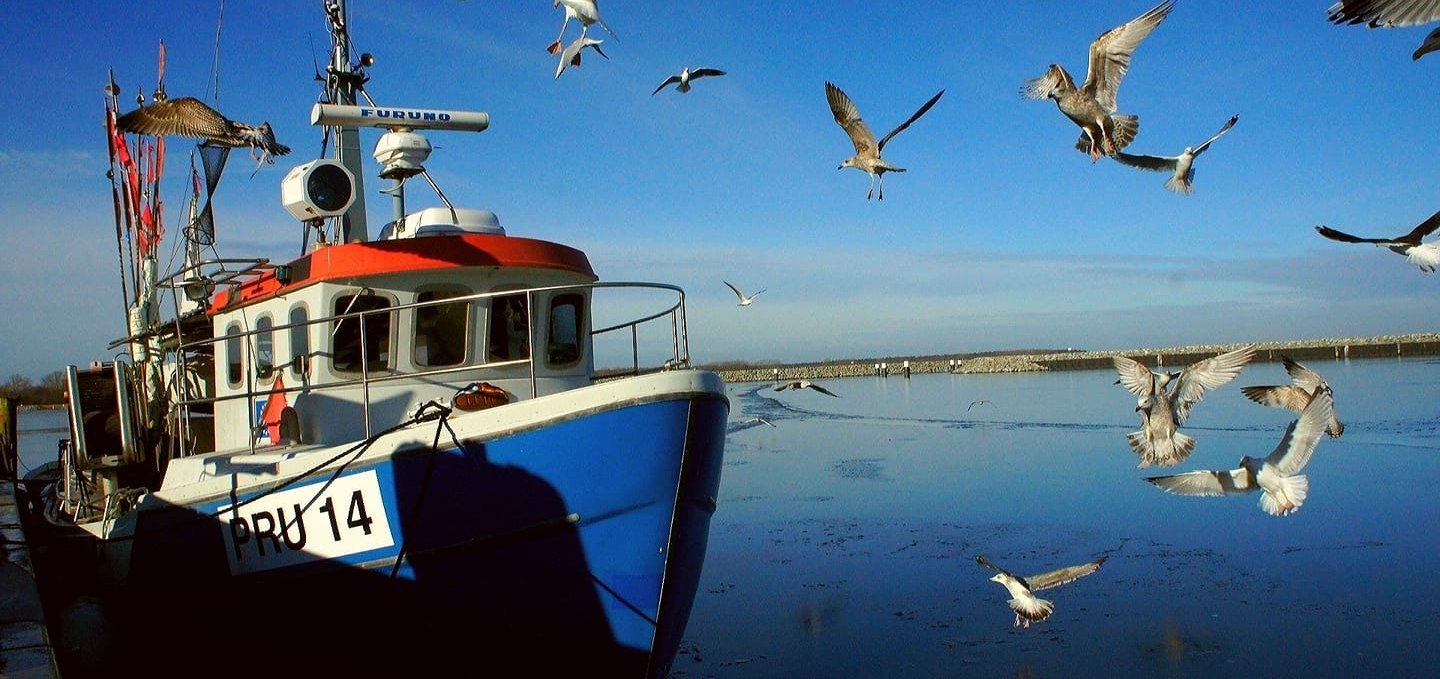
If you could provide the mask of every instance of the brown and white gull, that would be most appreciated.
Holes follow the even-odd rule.
[[[1239,469],[1217,471],[1203,470],[1168,476],[1148,477],[1147,481],[1171,493],[1195,496],[1217,496],[1260,492],[1259,506],[1267,513],[1277,516],[1285,516],[1298,510],[1308,496],[1308,478],[1300,472],[1311,458],[1322,434],[1334,417],[1331,393],[1318,389],[1296,420],[1291,422],[1277,447],[1265,458],[1241,457]]]
[[[1060,110],[1083,131],[1075,147],[1090,154],[1093,163],[1103,154],[1112,155],[1120,151],[1132,141],[1138,132],[1139,125],[1138,116],[1117,113],[1116,94],[1121,81],[1128,69],[1134,50],[1168,15],[1173,8],[1174,0],[1166,0],[1133,20],[1102,33],[1090,44],[1086,80],[1078,89],[1071,75],[1059,64],[1052,64],[1044,75],[1028,81],[1020,92],[1029,99],[1053,99]]]
[[[795,390],[804,389],[808,388],[833,397],[838,397],[838,395],[819,385],[808,380],[800,379],[802,380],[795,380],[775,386],[774,391]]]
[[[290,151],[289,147],[278,143],[268,122],[263,122],[257,126],[231,120],[200,100],[190,97],[164,99],[122,115],[116,119],[116,128],[121,131],[159,136],[170,135],[203,139],[207,145],[227,147],[249,147],[253,156],[259,160],[273,162],[272,156],[287,155]]]
[[[1137,155],[1118,152],[1112,156],[1115,160],[1125,165],[1141,169],[1155,171],[1172,172],[1172,177],[1165,182],[1164,187],[1173,192],[1188,195],[1193,194],[1193,181],[1195,172],[1193,167],[1194,159],[1206,151],[1212,143],[1231,129],[1238,120],[1238,114],[1230,118],[1214,135],[1195,147],[1187,147],[1176,157]]]
[[[1203,399],[1206,391],[1216,389],[1230,382],[1255,355],[1253,344],[1195,362],[1178,372],[1156,373],[1136,360],[1116,355],[1112,360],[1119,375],[1117,382],[1139,398],[1136,409],[1141,419],[1141,430],[1127,434],[1127,442],[1140,459],[1139,467],[1173,466],[1193,453],[1195,439],[1177,430],[1183,425],[1194,405]]]
[[[556,79],[565,71],[568,66],[580,67],[582,59],[581,53],[584,48],[589,47],[601,56],[608,59],[599,46],[603,41],[582,35],[565,48],[561,55],[555,76]]]
[[[904,168],[894,166],[882,159],[881,154],[887,142],[927,112],[940,98],[944,93],[943,89],[931,98],[906,120],[887,134],[877,142],[874,134],[861,117],[852,100],[839,88],[827,80],[825,84],[827,101],[837,124],[843,129],[854,145],[855,154],[842,162],[837,169],[856,168],[870,175],[871,185],[867,200],[879,189],[879,200],[883,200],[883,174],[887,172],[905,172]]]
[[[725,71],[713,68],[703,67],[692,69],[685,67],[679,74],[671,75],[652,92],[652,96],[672,84],[676,84],[676,90],[681,93],[687,93],[692,89],[691,82],[697,78],[726,75]]]
[[[1338,25],[1349,24],[1365,24],[1370,28],[1382,27],[1386,28],[1413,26],[1440,20],[1440,0],[1341,0],[1327,9],[1329,21]],[[1418,48],[1412,54],[1413,61],[1428,53],[1440,50],[1440,27],[1429,33]]]
[[[1333,404],[1333,391],[1324,378],[1317,372],[1282,354],[1282,362],[1286,371],[1292,379],[1292,384],[1267,386],[1247,386],[1241,388],[1242,394],[1251,400],[1263,405],[1287,409],[1300,414],[1317,393],[1326,393],[1331,395]],[[1330,421],[1325,424],[1325,433],[1332,438],[1341,438],[1345,427],[1337,418],[1332,407]]]
[[[722,281],[734,292],[738,299],[737,306],[749,306],[754,302],[754,298],[765,291],[764,288],[750,295],[746,295],[736,286],[727,281]]]
[[[581,38],[586,37],[590,26],[597,23],[618,42],[618,37],[599,15],[597,0],[554,0],[552,7],[559,7],[562,3],[565,7],[565,17],[559,35],[556,40],[547,47],[547,51],[552,54],[560,51],[565,31],[568,26],[568,22],[573,18],[582,24]]]
[[[1052,601],[1036,597],[1033,592],[1048,589],[1072,582],[1084,576],[1095,572],[1107,560],[1108,555],[1086,563],[1027,577],[1019,577],[987,560],[982,554],[975,557],[977,563],[997,572],[990,579],[1006,588],[1011,597],[1007,602],[1015,614],[1014,626],[1029,627],[1031,623],[1044,621],[1054,612],[1054,605]]]
[[[1440,212],[1437,212],[1405,235],[1389,238],[1367,238],[1355,236],[1323,225],[1314,227],[1320,235],[1328,239],[1349,243],[1368,243],[1380,247],[1385,247],[1398,254],[1405,256],[1409,262],[1428,274],[1433,273],[1440,264],[1440,242],[1425,243],[1421,240],[1440,227]]]

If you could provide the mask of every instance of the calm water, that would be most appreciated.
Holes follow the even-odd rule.
[[[720,497],[700,589],[673,677],[1427,676],[1440,659],[1433,613],[1440,570],[1440,361],[1429,359],[1309,361],[1333,386],[1345,438],[1322,441],[1308,469],[1312,491],[1299,513],[1281,519],[1261,512],[1254,496],[1202,498],[1171,496],[1141,480],[1146,475],[1234,467],[1241,455],[1264,456],[1274,448],[1293,415],[1244,400],[1239,386],[1289,382],[1279,363],[1254,364],[1197,406],[1184,430],[1199,440],[1194,456],[1174,469],[1138,469],[1124,436],[1139,427],[1132,396],[1114,383],[1114,371],[1008,375],[927,375],[826,381],[840,399],[809,390],[776,392],[767,384],[731,384],[732,420]],[[1039,594],[1056,602],[1054,616],[1027,629],[1013,627],[1006,593],[973,558],[977,553],[1023,576],[1080,563],[1109,552],[1110,560],[1094,575]],[[31,468],[52,458],[65,421],[59,412],[27,412],[20,416],[22,457]],[[777,426],[741,423],[762,416]]]

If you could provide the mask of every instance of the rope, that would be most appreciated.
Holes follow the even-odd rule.
[[[220,49],[225,5],[224,0],[220,0],[212,59],[211,76],[211,82],[207,87],[207,96],[213,95],[212,101],[218,102],[219,98]]]

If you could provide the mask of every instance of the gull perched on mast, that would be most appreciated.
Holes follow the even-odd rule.
[[[1123,164],[1145,170],[1173,172],[1172,177],[1165,182],[1164,186],[1172,192],[1188,195],[1193,194],[1194,159],[1206,151],[1213,142],[1230,130],[1238,120],[1238,114],[1230,118],[1217,132],[1198,146],[1185,148],[1179,156],[1173,157],[1138,155],[1117,152],[1111,157]]]
[[[844,160],[837,169],[852,167],[865,172],[871,176],[871,187],[866,199],[869,200],[879,186],[879,200],[883,200],[883,173],[888,172],[905,172],[904,168],[894,166],[881,159],[881,154],[887,142],[927,112],[944,93],[943,89],[923,105],[905,121],[891,131],[877,142],[874,134],[863,120],[852,100],[840,88],[829,82],[825,82],[826,96],[835,120],[851,140],[855,148],[856,154]]]
[[[1367,23],[1369,28],[1384,27],[1407,27],[1440,20],[1440,0],[1341,0],[1327,9],[1329,21],[1338,25]],[[1440,50],[1440,27],[1428,34],[1420,46],[1412,54],[1412,60],[1417,60],[1427,53]]]
[[[1407,234],[1391,238],[1362,238],[1321,225],[1315,227],[1318,233],[1324,237],[1332,240],[1349,243],[1369,243],[1379,247],[1385,247],[1398,254],[1405,256],[1409,262],[1428,274],[1433,273],[1440,264],[1440,242],[1423,243],[1422,239],[1440,227],[1440,212],[1437,212]]]
[[[1166,18],[1173,7],[1174,0],[1166,0],[1135,19],[1103,33],[1090,44],[1086,81],[1077,89],[1070,74],[1058,64],[1052,64],[1044,75],[1028,81],[1020,92],[1029,99],[1053,99],[1060,110],[1083,130],[1075,148],[1090,154],[1093,163],[1103,154],[1114,155],[1131,142],[1138,132],[1138,116],[1117,114],[1116,96],[1121,80],[1127,72],[1134,49]]]
[[[187,97],[171,100],[157,97],[155,102],[125,114],[116,119],[116,128],[122,131],[159,136],[170,135],[203,139],[206,144],[225,147],[249,147],[253,157],[260,161],[273,163],[272,156],[287,155],[290,147],[278,144],[268,121],[256,126],[231,120],[198,99]]]
[[[582,26],[581,38],[585,37],[591,25],[598,23],[618,42],[618,37],[599,15],[597,0],[554,0],[553,7],[565,4],[565,16],[560,33],[556,40],[547,47],[547,51],[551,54],[557,53],[562,45],[563,37],[569,21],[573,18],[580,22]]]

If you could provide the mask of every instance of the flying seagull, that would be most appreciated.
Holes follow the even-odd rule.
[[[867,200],[873,196],[878,184],[879,190],[879,200],[883,200],[883,173],[888,172],[905,172],[904,168],[893,166],[880,157],[887,142],[927,112],[940,98],[944,93],[943,89],[923,105],[905,121],[876,142],[876,137],[861,117],[854,103],[840,88],[827,81],[825,85],[827,100],[835,120],[851,140],[855,148],[855,154],[842,162],[837,169],[852,167],[865,172],[871,176],[871,185]]]
[[[727,281],[723,281],[735,294],[738,298],[738,302],[737,306],[749,306],[754,302],[754,298],[766,290],[762,289],[752,294],[747,296],[737,287]]]
[[[1440,20],[1440,0],[1341,0],[1327,9],[1329,21],[1338,25],[1366,23],[1369,28],[1384,27],[1407,27]],[[1428,34],[1420,46],[1412,54],[1412,60],[1417,60],[1427,53],[1440,50],[1440,27]]]
[[[588,46],[601,56],[608,59],[599,46],[603,41],[595,39],[583,35],[564,48],[554,78],[558,78],[568,66],[572,65],[577,67],[581,66],[581,51]]]
[[[1178,431],[1178,427],[1184,424],[1193,406],[1203,399],[1206,390],[1214,390],[1234,379],[1245,365],[1254,358],[1255,350],[1251,344],[1237,349],[1195,362],[1178,372],[1156,373],[1135,360],[1122,356],[1114,356],[1112,360],[1119,374],[1117,382],[1138,397],[1136,411],[1140,413],[1142,429],[1127,435],[1127,442],[1140,459],[1139,467],[1144,468],[1152,465],[1173,466],[1193,453],[1195,439]]]
[[[1318,388],[1298,418],[1288,426],[1278,446],[1265,458],[1241,457],[1239,469],[1217,471],[1203,470],[1168,476],[1148,477],[1147,481],[1171,493],[1196,496],[1215,496],[1261,492],[1259,503],[1261,509],[1275,516],[1285,516],[1299,509],[1308,495],[1308,478],[1300,472],[1309,461],[1322,434],[1334,417],[1332,395]]]
[[[727,73],[722,70],[711,68],[697,68],[693,70],[687,67],[678,74],[670,76],[664,81],[652,92],[652,96],[672,84],[677,84],[676,90],[681,93],[688,93],[691,89],[691,81],[698,78],[710,76],[722,76]]]
[[[1410,263],[1418,267],[1426,274],[1433,273],[1440,264],[1440,242],[1423,243],[1422,239],[1440,227],[1440,212],[1437,212],[1407,234],[1392,238],[1362,238],[1321,225],[1315,227],[1319,234],[1329,239],[1349,243],[1370,243],[1380,247],[1386,247],[1398,254],[1405,256]]]
[[[796,380],[777,385],[774,389],[776,391],[782,391],[792,389],[798,390],[808,388],[834,397],[838,397],[838,395],[821,386],[810,381],[801,379],[803,380]]]
[[[1052,601],[1037,597],[1032,593],[1072,582],[1084,576],[1095,572],[1107,560],[1108,554],[1090,562],[1022,578],[1011,573],[987,560],[982,554],[975,557],[977,563],[997,572],[990,580],[1004,586],[1012,598],[1007,602],[1016,615],[1014,625],[1028,628],[1031,623],[1044,621],[1054,612],[1054,605]]]
[[[763,417],[754,417],[742,421],[738,424],[745,425],[752,425],[757,426],[760,424],[764,424],[773,427],[777,427],[770,421]]]
[[[1251,400],[1263,405],[1287,409],[1300,414],[1318,392],[1330,394],[1333,402],[1333,392],[1328,384],[1320,374],[1282,354],[1282,361],[1285,369],[1292,379],[1292,384],[1271,386],[1247,386],[1241,388],[1242,394]],[[1344,425],[1336,418],[1332,406],[1331,419],[1325,426],[1325,433],[1332,438],[1340,438],[1344,430]]]
[[[255,126],[231,120],[193,96],[158,101],[125,114],[116,119],[116,128],[122,131],[159,136],[170,135],[203,139],[205,144],[226,147],[249,147],[254,158],[273,163],[273,156],[287,155],[291,148],[278,143],[268,122]]]
[[[1118,152],[1112,156],[1116,161],[1129,166],[1146,170],[1172,172],[1173,176],[1165,182],[1164,186],[1174,192],[1189,196],[1193,191],[1194,159],[1204,152],[1217,139],[1231,129],[1238,120],[1238,114],[1230,118],[1216,133],[1196,147],[1187,147],[1176,157],[1137,155]]]
[[[586,37],[590,26],[597,23],[618,42],[618,37],[600,16],[596,0],[554,0],[552,7],[556,7],[565,4],[565,17],[559,35],[556,40],[547,47],[547,51],[551,54],[557,53],[560,49],[568,22],[573,18],[582,24],[581,38]]]
[[[1133,140],[1138,132],[1138,116],[1117,114],[1116,94],[1121,81],[1128,69],[1134,49],[1169,15],[1175,0],[1166,0],[1135,19],[1103,33],[1090,44],[1086,81],[1077,89],[1069,72],[1057,64],[1052,64],[1044,75],[1028,81],[1020,93],[1030,99],[1053,99],[1060,110],[1083,130],[1075,148],[1090,154],[1095,163],[1101,154],[1112,155],[1120,151]]]
[[[991,404],[990,400],[985,400],[975,400],[970,403],[967,407],[967,411],[976,406],[977,405],[984,405]]]

